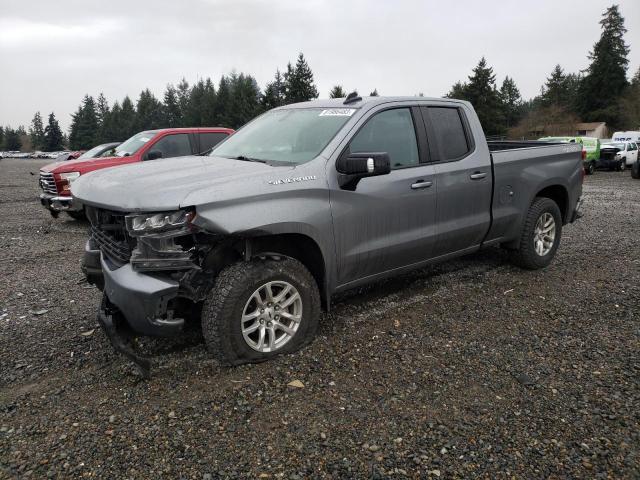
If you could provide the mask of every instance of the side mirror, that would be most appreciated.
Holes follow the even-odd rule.
[[[147,160],[153,160],[158,159],[163,157],[163,155],[161,151],[157,150],[152,150],[147,153]]]
[[[355,190],[357,184],[361,178],[389,174],[391,170],[390,165],[390,158],[387,152],[359,152],[345,154],[338,158],[336,162],[336,169],[339,173],[338,181],[342,189]]]

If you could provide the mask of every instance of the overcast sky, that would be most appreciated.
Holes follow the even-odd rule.
[[[160,98],[167,83],[176,83],[184,76],[190,83],[207,75],[215,79],[233,70],[254,74],[261,88],[302,51],[311,66],[321,97],[327,97],[331,86],[337,83],[349,91],[355,88],[363,95],[376,88],[383,95],[444,95],[455,81],[464,80],[484,54],[501,82],[505,75],[513,76],[525,99],[535,95],[556,63],[571,73],[588,67],[587,54],[600,36],[599,16],[612,2],[596,0],[537,0],[533,2],[498,0],[375,0],[225,0],[112,0],[108,2],[85,0],[2,0],[0,18],[0,125],[28,125],[37,109],[45,117],[53,110],[66,130],[83,95],[104,93],[111,102],[128,94],[135,100],[142,89],[148,87]],[[618,0],[629,31],[625,39],[631,46],[629,77],[640,65],[640,0]]]

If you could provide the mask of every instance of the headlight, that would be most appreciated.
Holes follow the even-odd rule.
[[[71,183],[80,176],[80,172],[66,172],[68,173],[63,173],[59,174],[62,181],[62,190],[65,191],[69,191]]]
[[[169,230],[180,229],[189,225],[195,216],[195,211],[180,210],[180,211],[151,214],[128,215],[125,219],[128,232],[133,236],[137,236],[152,233],[157,233]]]

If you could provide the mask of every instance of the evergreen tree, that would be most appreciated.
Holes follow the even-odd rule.
[[[5,131],[4,127],[0,126],[0,151],[4,150],[5,149],[4,145]]]
[[[501,98],[496,86],[495,76],[492,68],[487,65],[486,59],[483,56],[477,66],[473,69],[473,73],[468,79],[468,83],[456,83],[447,96],[451,98],[456,98],[469,101],[474,107],[479,118],[484,131],[486,135],[495,135],[503,133],[505,129],[505,123]]]
[[[46,151],[54,152],[55,151],[59,151],[64,148],[63,144],[64,140],[63,134],[61,130],[58,122],[53,112],[48,116],[48,123],[44,130],[45,144],[44,146]]]
[[[22,145],[18,131],[11,128],[11,127],[7,126],[4,131],[4,145],[3,149],[9,151],[18,151],[21,149]]]
[[[279,70],[277,70],[273,81],[267,84],[263,95],[261,99],[261,104],[262,110],[269,110],[281,106],[285,104],[285,83],[282,75]]]
[[[226,76],[222,75],[218,86],[217,99],[215,107],[215,116],[218,126],[226,127],[230,128],[232,124],[232,120],[230,117],[231,93],[229,82]]]
[[[189,93],[185,111],[184,122],[185,120],[184,126],[189,127],[198,127],[203,125],[203,107],[206,89],[204,80],[201,79],[192,86]]]
[[[98,117],[96,111],[96,107],[95,100],[90,95],[85,95],[81,105],[79,107],[77,112],[72,115],[72,123],[70,129],[69,141],[71,149],[85,150],[89,149],[96,145],[98,138]]]
[[[335,85],[331,90],[329,93],[329,98],[343,98],[347,96],[346,92],[343,89],[341,85]]]
[[[371,92],[370,92],[369,96],[374,97],[380,96],[379,95],[379,94],[377,90],[377,89],[373,88],[375,89]]]
[[[164,107],[164,117],[166,124],[166,126],[171,128],[178,127],[182,125],[181,109],[180,108],[177,91],[173,85],[168,84],[164,94],[163,109]]]
[[[98,124],[98,134],[97,132],[95,143],[98,144],[109,142],[111,141],[106,134],[105,126],[110,110],[107,100],[103,93],[100,93],[97,100],[96,105],[96,116]]]
[[[121,119],[121,108],[119,102],[115,101],[109,112],[103,120],[102,131],[103,138],[105,142],[120,141],[124,141],[127,137],[124,138],[120,123]]]
[[[136,111],[132,101],[127,95],[122,102],[120,111],[118,124],[119,128],[119,133],[118,138],[124,141],[139,131],[137,128]]]
[[[44,147],[44,128],[42,119],[39,111],[34,114],[29,131],[29,135],[31,143],[33,149],[39,150]]]
[[[503,112],[506,128],[509,128],[515,125],[522,115],[523,111],[523,103],[521,95],[513,79],[507,76],[506,76],[500,89],[500,97],[503,107]]]
[[[181,78],[183,79],[178,83],[177,88],[177,93],[178,103],[180,111],[180,116],[181,122],[178,126],[186,126],[189,105],[190,91],[190,87],[188,83],[185,78]]]
[[[237,129],[256,116],[260,110],[260,90],[256,81],[253,77],[249,75],[232,73],[228,79],[230,90],[230,102],[228,108],[228,117],[231,127]]]
[[[614,126],[619,122],[620,110],[617,99],[624,91],[628,85],[626,75],[629,61],[627,57],[630,50],[623,37],[627,30],[624,25],[624,19],[620,13],[618,5],[613,5],[606,10],[600,23],[602,30],[601,36],[589,56],[591,63],[588,68],[580,89],[580,112],[585,120],[598,121],[604,121]]]
[[[545,85],[542,89],[541,100],[543,106],[550,106],[554,105],[559,106],[566,106],[567,100],[567,84],[566,82],[567,78],[561,66],[558,63],[554,68],[550,75],[547,79]]]
[[[136,107],[136,129],[137,131],[157,129],[164,126],[163,115],[163,106],[148,88],[141,92]]]
[[[285,76],[286,100],[287,103],[293,103],[307,101],[318,97],[318,92],[313,79],[313,74],[302,53],[300,52],[294,69],[289,63]]]

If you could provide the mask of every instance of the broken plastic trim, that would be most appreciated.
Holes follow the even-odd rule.
[[[100,306],[97,316],[98,322],[106,334],[115,350],[120,352],[132,362],[144,379],[151,379],[151,362],[149,359],[137,354],[132,347],[128,346],[126,342],[126,338],[118,331],[118,327],[114,321],[113,315],[117,313],[109,305],[109,301],[104,294]]]

